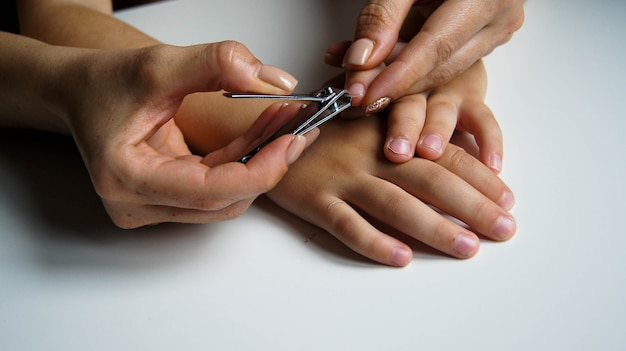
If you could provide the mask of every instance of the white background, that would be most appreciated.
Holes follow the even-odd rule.
[[[324,232],[297,219],[262,197],[243,217],[233,221],[204,225],[164,225],[132,231],[117,230],[106,217],[71,141],[47,134],[0,131],[0,350],[8,350],[576,350],[624,350],[626,346],[626,232],[621,221],[626,214],[625,108],[626,3],[622,1],[527,1],[525,25],[510,42],[486,58],[490,79],[488,100],[505,133],[504,179],[516,193],[517,236],[507,243],[483,242],[479,256],[462,262],[431,252],[416,252],[413,264],[403,269],[383,267],[358,257]],[[122,12],[117,15],[165,42],[182,45],[227,39],[241,40],[264,61],[286,68],[299,78],[303,91],[317,88],[332,71],[322,66],[323,51],[329,42],[350,38],[359,5],[348,1],[241,0],[237,1],[184,1],[180,0]]]

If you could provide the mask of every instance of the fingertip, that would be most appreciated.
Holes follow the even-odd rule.
[[[290,92],[294,90],[298,82],[296,78],[287,72],[277,67],[270,65],[262,65],[257,73],[257,78],[266,83],[274,87],[286,92]]]
[[[395,163],[402,163],[408,161],[414,157],[414,152],[415,148],[410,141],[405,138],[399,137],[395,137],[389,139],[386,145],[384,152],[387,158],[391,161]]]
[[[502,170],[502,157],[500,154],[494,153],[495,154],[491,154],[488,158],[487,164],[486,165],[496,174],[500,174]]]
[[[499,206],[506,211],[508,211],[512,210],[515,204],[515,197],[513,193],[510,189],[506,188],[503,193],[498,203]]]
[[[456,258],[469,258],[475,256],[479,249],[480,243],[478,238],[476,235],[468,233],[459,233],[453,240],[453,248],[456,254]]]
[[[493,235],[494,239],[501,241],[505,241],[510,239],[515,233],[516,229],[516,223],[513,217],[509,215],[502,215],[496,219],[495,224],[493,230]]]
[[[418,142],[417,149],[417,153],[422,157],[431,160],[435,160],[441,157],[445,148],[446,144],[441,136],[436,134],[428,134],[423,136],[422,136]]]
[[[374,41],[368,38],[359,38],[351,44],[344,57],[342,66],[348,68],[354,69],[355,68],[362,68],[368,61],[374,49],[375,45]]]
[[[293,164],[296,160],[300,157],[307,145],[307,139],[303,136],[299,135],[295,135],[292,140],[286,151],[285,158],[286,164],[289,165]]]
[[[366,89],[365,85],[357,82],[352,84],[347,87],[347,89],[352,99],[352,106],[359,106],[361,100],[362,100],[363,96],[365,95]],[[356,104],[355,100],[357,99],[359,100],[359,104]]]
[[[328,46],[325,53],[325,63],[335,67],[342,67],[344,58],[346,53],[351,45],[351,41],[343,41],[341,42],[334,43]]]
[[[391,250],[389,260],[389,265],[397,267],[404,267],[410,264],[413,258],[413,253],[411,249],[405,246],[396,246]]]

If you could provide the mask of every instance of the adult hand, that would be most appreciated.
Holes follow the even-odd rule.
[[[120,227],[129,228],[161,222],[206,222],[233,218],[241,214],[258,195],[272,189],[306,146],[304,137],[284,136],[264,148],[247,163],[232,162],[245,153],[255,141],[272,132],[275,117],[278,121],[294,116],[298,106],[271,105],[246,134],[221,150],[202,158],[191,154],[179,129],[172,118],[187,94],[223,90],[238,92],[249,91],[270,94],[289,94],[296,84],[295,79],[282,70],[262,64],[242,45],[232,41],[184,48],[164,46],[119,51],[101,51],[83,50],[79,58],[74,60],[68,81],[64,90],[58,93],[68,98],[60,108],[80,150],[95,187],[113,221]]]
[[[377,68],[385,62],[389,65],[381,71],[369,74],[349,76],[346,85],[354,97],[354,104],[365,106],[368,112],[377,112],[386,107],[388,103],[404,95],[423,91],[446,82],[498,46],[508,41],[523,22],[523,0],[369,0],[359,16],[353,44],[339,43],[330,46],[327,52],[327,62],[336,64],[339,58],[349,71],[364,71]],[[343,60],[343,55],[349,44],[349,51]]]
[[[326,230],[355,251],[375,261],[394,266],[406,266],[412,259],[411,247],[401,240],[406,235],[454,257],[467,258],[476,254],[479,248],[478,234],[499,241],[508,239],[514,234],[516,226],[513,218],[507,211],[511,209],[514,201],[512,192],[495,174],[464,150],[454,145],[449,145],[443,155],[435,162],[420,158],[414,158],[402,164],[395,164],[385,161],[380,148],[385,132],[385,120],[374,116],[348,120],[334,120],[324,125],[318,140],[305,152],[268,196],[279,205],[298,216]],[[449,218],[446,214],[467,224],[471,230]]]

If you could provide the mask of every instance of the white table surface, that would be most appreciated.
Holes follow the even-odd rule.
[[[41,134],[0,132],[0,350],[526,350],[626,350],[626,231],[621,221],[626,215],[625,89],[626,73],[626,2],[620,0],[596,2],[577,0],[530,0],[526,6],[527,21],[512,41],[486,58],[490,78],[489,103],[499,119],[505,135],[504,179],[516,193],[517,236],[505,243],[484,242],[477,258],[456,260],[428,252],[417,252],[411,265],[403,269],[388,268],[361,259],[324,232],[297,219],[263,198],[238,220],[204,225],[164,225],[132,231],[117,230],[110,222],[93,191],[79,157],[67,139]],[[329,42],[350,37],[358,5],[348,1],[241,0],[235,1],[185,1],[180,0],[126,11],[117,15],[165,42],[183,45],[232,38],[246,43],[263,61],[283,67],[299,76],[302,90],[316,88],[330,71],[322,65],[323,50]]]

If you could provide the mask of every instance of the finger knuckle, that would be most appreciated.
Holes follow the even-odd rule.
[[[330,232],[335,233],[338,238],[347,245],[355,249],[363,246],[362,237],[355,228],[355,224],[353,220],[348,216],[339,215],[331,216],[330,227]]]
[[[453,145],[448,145],[447,152],[447,162],[450,169],[458,170],[463,169],[467,169],[467,167],[471,166],[473,160],[471,156],[462,148],[458,147],[454,147]]]
[[[457,68],[451,64],[443,64],[438,66],[433,70],[426,76],[427,81],[429,82],[431,87],[436,87],[448,82],[459,72],[458,68]]]
[[[394,25],[394,15],[397,9],[393,6],[392,2],[376,1],[371,1],[363,9],[358,20],[358,26],[362,32],[377,32],[384,28],[389,27]]]
[[[496,218],[499,210],[495,209],[495,204],[486,198],[480,200],[473,208],[472,212],[469,217],[479,223],[488,223],[490,222],[482,219],[487,219]],[[494,215],[494,209],[496,213]]]
[[[219,69],[226,70],[230,67],[234,66],[244,58],[248,52],[247,48],[241,43],[233,40],[228,40],[216,43],[214,53],[216,56],[214,61],[217,62]],[[207,62],[211,62],[208,59]]]
[[[454,53],[456,50],[457,46],[451,39],[443,38],[439,38],[435,44],[435,52],[437,56],[437,59],[439,63],[447,61]]]
[[[447,108],[456,108],[456,105],[451,96],[446,94],[441,94],[435,93],[428,98],[428,104],[429,108],[435,105]]]

